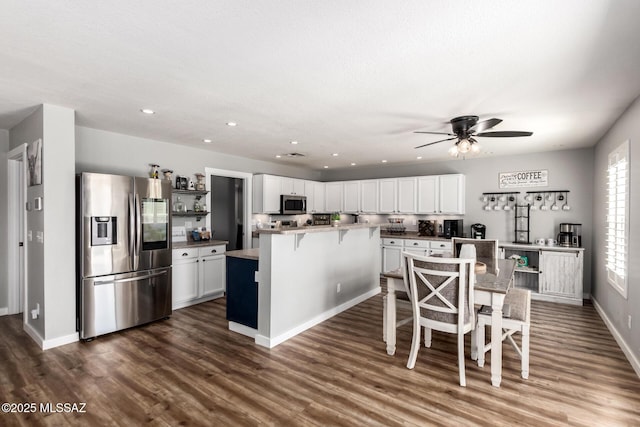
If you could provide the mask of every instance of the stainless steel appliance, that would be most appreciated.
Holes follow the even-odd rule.
[[[76,178],[77,230],[77,327],[82,340],[167,317],[171,314],[171,243],[169,231],[171,227],[171,183],[165,180],[90,173],[82,173]]]
[[[581,247],[581,224],[571,223],[561,223],[559,227],[559,232],[557,236],[557,245],[564,247]]]
[[[330,225],[331,223],[330,214],[313,214],[312,217],[312,225],[316,226],[319,225]]]
[[[301,214],[306,214],[306,196],[290,195],[280,195],[280,214],[288,214],[292,215]]]
[[[486,226],[483,224],[476,223],[476,224],[471,225],[471,238],[476,239],[485,239],[486,233]]]
[[[444,220],[443,222],[444,226],[443,235],[445,238],[458,237],[463,237],[463,220],[459,219],[460,220]]]

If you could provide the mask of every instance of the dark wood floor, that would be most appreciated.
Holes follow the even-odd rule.
[[[76,343],[43,352],[23,333],[20,316],[0,317],[0,403],[86,403],[86,413],[0,414],[0,425],[213,425],[220,426],[275,425],[311,426],[478,425],[585,426],[640,425],[640,381],[591,305],[579,307],[534,301],[532,308],[531,360],[530,379],[520,379],[519,359],[510,347],[504,346],[504,368],[502,388],[491,387],[489,362],[481,369],[467,358],[467,388],[458,386],[455,338],[434,332],[432,349],[421,348],[415,370],[406,369],[412,325],[399,328],[397,355],[388,357],[382,339],[382,303],[380,294],[270,350],[256,346],[252,340],[226,330],[224,298],[173,312],[172,319],[101,337],[89,343]]]

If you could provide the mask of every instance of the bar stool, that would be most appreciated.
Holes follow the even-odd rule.
[[[523,379],[527,379],[529,375],[529,349],[530,327],[530,316],[531,294],[529,290],[515,288],[511,288],[506,294],[504,303],[510,307],[510,317],[502,319],[502,323],[503,331],[502,340],[508,340],[521,358],[521,375]],[[485,325],[491,325],[491,314],[478,312],[477,319],[476,339],[477,351],[477,358],[478,366],[482,367],[484,364],[484,354],[490,350],[491,344],[485,344]],[[521,349],[517,344],[511,335],[518,332],[521,332]]]

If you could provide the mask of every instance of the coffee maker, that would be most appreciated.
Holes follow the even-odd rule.
[[[559,227],[559,233],[557,237],[557,242],[559,246],[566,247],[581,247],[581,224],[573,223],[561,223]]]
[[[486,226],[482,224],[477,223],[472,225],[471,226],[471,238],[474,239],[485,239],[486,231]]]

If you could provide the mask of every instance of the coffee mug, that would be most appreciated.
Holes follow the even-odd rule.
[[[549,246],[555,246],[557,243],[558,242],[554,239],[547,239],[546,241],[546,245]]]
[[[545,244],[545,239],[541,238],[535,240],[535,244],[538,245],[544,246]]]

